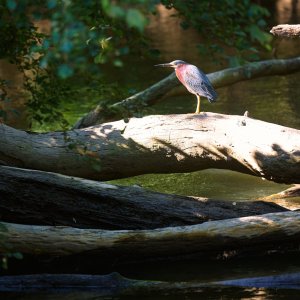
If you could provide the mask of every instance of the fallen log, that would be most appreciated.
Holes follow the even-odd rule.
[[[156,103],[163,98],[171,95],[178,94],[178,91],[187,93],[186,89],[181,86],[175,91],[171,93],[172,90],[180,84],[173,72],[172,74],[143,91],[111,105],[106,105],[100,104],[86,115],[79,119],[73,128],[75,129],[88,127],[98,124],[119,120],[126,117],[131,117],[137,111],[139,112],[148,106],[150,106]],[[218,88],[233,84],[237,82],[265,76],[269,76],[289,74],[300,70],[300,57],[295,57],[297,58],[267,60],[258,62],[250,63],[241,67],[231,68],[209,74],[207,74],[214,87]]]
[[[262,199],[270,200],[274,199],[283,199],[287,198],[300,197],[300,185],[298,184],[295,185],[281,192],[264,197]]]
[[[228,219],[254,215],[286,211],[286,209],[274,204],[261,201],[225,201],[165,194],[154,192],[138,187],[130,187],[120,186],[65,176],[58,174],[0,166],[0,220],[14,223],[44,225],[63,225],[81,228],[116,229],[152,229],[162,227],[198,224],[210,220]]]
[[[300,24],[292,24],[294,25],[288,24],[279,24],[281,25],[274,26],[270,31],[273,35],[281,37],[293,38],[294,37],[300,37]]]
[[[7,253],[9,244],[9,251],[39,256],[66,256],[78,254],[97,255],[97,261],[106,260],[113,257],[119,260],[139,260],[183,257],[188,255],[197,254],[209,255],[214,251],[236,251],[240,249],[255,247],[257,251],[267,247],[272,249],[276,246],[281,246],[288,242],[295,243],[299,248],[300,228],[300,212],[293,211],[217,221],[211,221],[196,225],[163,228],[150,230],[119,230],[115,231],[92,229],[82,229],[58,226],[23,225],[3,222],[6,230],[0,232],[0,253]]]
[[[212,168],[228,169],[262,177],[280,183],[300,183],[300,130],[285,127],[257,120],[244,116],[236,116],[211,113],[202,113],[198,115],[193,114],[175,115],[155,115],[142,118],[131,118],[127,124],[123,120],[83,129],[64,132],[54,132],[42,134],[34,134],[14,129],[0,123],[0,161],[4,164],[19,167],[48,171],[85,178],[104,180],[114,179],[149,173],[165,173],[188,172]]]
[[[113,273],[106,275],[60,274],[40,274],[32,275],[0,276],[0,292],[58,292],[62,293],[87,291],[93,293],[94,297],[105,296],[137,295],[141,296],[147,294],[165,294],[163,293],[174,294],[180,292],[184,293],[197,291],[201,288],[243,287],[260,288],[289,289],[300,290],[300,272],[279,274],[269,276],[265,276],[235,279],[211,282],[199,282],[195,281],[189,282],[172,282],[162,281],[140,280],[131,279],[124,277],[117,273]]]

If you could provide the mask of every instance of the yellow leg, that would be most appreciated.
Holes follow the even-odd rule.
[[[197,96],[197,105],[196,112],[194,113],[199,114],[200,112],[200,96],[199,95],[195,95]]]

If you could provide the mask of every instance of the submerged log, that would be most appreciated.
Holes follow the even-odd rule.
[[[149,173],[163,173],[188,172],[212,168],[228,169],[266,178],[273,181],[283,183],[300,183],[300,130],[285,127],[257,120],[244,116],[236,116],[211,113],[202,113],[198,115],[193,114],[175,115],[155,115],[142,118],[131,118],[128,123],[121,121],[103,124],[98,126],[64,132],[54,132],[43,134],[33,134],[11,128],[0,123],[0,160],[4,164],[20,167],[48,171],[85,178],[104,180],[114,179]]]
[[[136,111],[140,111],[147,106],[150,106],[156,103],[163,98],[168,96],[172,90],[180,84],[173,72],[172,74],[145,90],[109,106],[104,106],[100,104],[77,122],[73,128],[83,128],[106,122],[119,120],[123,118],[132,116]],[[223,87],[241,81],[248,80],[264,76],[269,76],[289,74],[300,70],[300,57],[289,59],[281,59],[267,60],[258,62],[250,63],[241,67],[231,68],[209,74],[207,75],[215,88]],[[185,91],[185,87],[179,87],[180,91]]]
[[[216,220],[233,218],[286,211],[286,209],[274,204],[261,201],[244,201],[240,202],[215,200],[203,198],[172,195],[154,192],[135,186],[130,187],[120,186],[65,176],[58,174],[32,170],[19,169],[1,166],[0,171],[0,220],[14,223],[44,225],[63,225],[81,228],[116,229],[151,229],[161,227],[197,224],[210,220]]]
[[[60,274],[40,274],[32,275],[0,276],[0,292],[68,292],[78,292],[87,291],[92,293],[96,293],[93,298],[101,296],[141,295],[150,294],[172,293],[185,292],[183,293],[198,291],[199,294],[199,288],[220,288],[228,286],[235,287],[269,288],[284,289],[300,289],[300,273],[290,273],[278,274],[270,276],[262,276],[258,277],[242,278],[204,283],[195,281],[189,282],[172,282],[162,281],[140,280],[126,278],[117,273],[113,273],[106,275]]]
[[[299,247],[300,229],[300,212],[293,211],[255,216],[216,221],[211,221],[196,225],[163,228],[150,230],[119,230],[115,231],[91,229],[82,229],[57,226],[22,225],[2,222],[6,229],[0,232],[0,253],[6,253],[9,244],[9,251],[40,256],[63,256],[79,254],[97,255],[97,260],[105,260],[112,257],[122,260],[133,260],[156,259],[180,257],[197,253],[209,255],[213,251],[236,251],[240,249],[255,247],[257,250],[266,247],[273,249],[274,245],[281,246],[288,242],[296,243],[296,247]]]

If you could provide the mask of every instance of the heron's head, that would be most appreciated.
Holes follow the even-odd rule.
[[[175,60],[169,63],[159,64],[154,66],[167,67],[171,67],[176,69],[178,67],[182,65],[187,64],[187,63],[181,60]]]

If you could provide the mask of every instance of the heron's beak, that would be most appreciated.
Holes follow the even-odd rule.
[[[166,63],[164,64],[158,64],[153,66],[166,67],[173,67],[175,66],[170,63]]]

